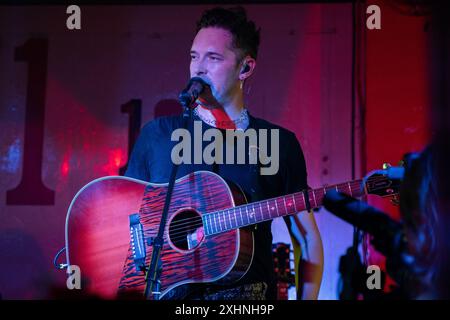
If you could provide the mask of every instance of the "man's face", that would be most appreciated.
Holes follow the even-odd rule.
[[[230,101],[239,90],[240,85],[239,74],[241,67],[238,61],[238,50],[233,47],[233,36],[229,31],[221,28],[209,27],[200,29],[193,41],[191,49],[191,54],[190,73],[191,77],[198,76],[205,80],[211,87],[212,94],[217,102],[223,105]]]

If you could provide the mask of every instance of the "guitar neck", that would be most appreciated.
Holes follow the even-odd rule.
[[[361,179],[348,182],[306,191],[300,192],[256,202],[205,214],[202,216],[204,231],[205,235],[209,235],[216,234],[258,223],[276,218],[295,214],[299,212],[307,210],[308,208],[313,209],[322,206],[323,199],[328,190],[335,190],[354,197],[359,197],[367,194]]]

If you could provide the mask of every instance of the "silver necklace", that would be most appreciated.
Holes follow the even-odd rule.
[[[218,125],[222,125],[224,126],[232,123],[233,124],[234,124],[236,128],[238,124],[244,123],[248,125],[249,123],[249,119],[248,112],[246,108],[243,109],[240,115],[237,119],[233,120],[218,121],[214,119],[214,120],[207,119],[201,115],[198,111],[198,107],[197,106],[194,110],[194,115],[196,116],[206,123],[214,127],[217,127]]]

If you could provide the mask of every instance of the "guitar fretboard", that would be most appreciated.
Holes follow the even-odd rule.
[[[366,193],[361,180],[357,180],[316,189],[311,189],[305,192],[299,192],[266,200],[251,203],[215,212],[204,214],[202,218],[205,235],[209,235],[216,234],[258,223],[276,218],[294,214],[308,209],[308,207],[312,209],[322,206],[323,199],[326,193],[330,190],[335,190],[354,197],[360,197]]]

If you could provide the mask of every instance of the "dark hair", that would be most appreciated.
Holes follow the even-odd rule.
[[[256,60],[260,39],[260,28],[257,30],[254,22],[247,19],[247,15],[245,9],[239,6],[227,9],[218,7],[205,11],[200,19],[197,23],[197,27],[196,32],[203,28],[212,27],[219,27],[228,30],[233,36],[233,46],[239,49],[243,52],[244,56],[249,55]]]
[[[440,202],[437,182],[436,161],[436,153],[434,145],[429,145],[420,153],[413,153],[405,155],[405,175],[401,185],[400,194],[400,209],[405,228],[406,227],[410,253],[414,256],[415,263],[411,266],[411,270],[419,282],[417,288],[413,286],[408,289],[416,292],[415,294],[421,295],[420,291],[435,290],[436,282],[439,276],[441,262],[439,256],[443,254],[442,249],[442,239],[440,233],[440,224],[444,223],[438,208]]]

